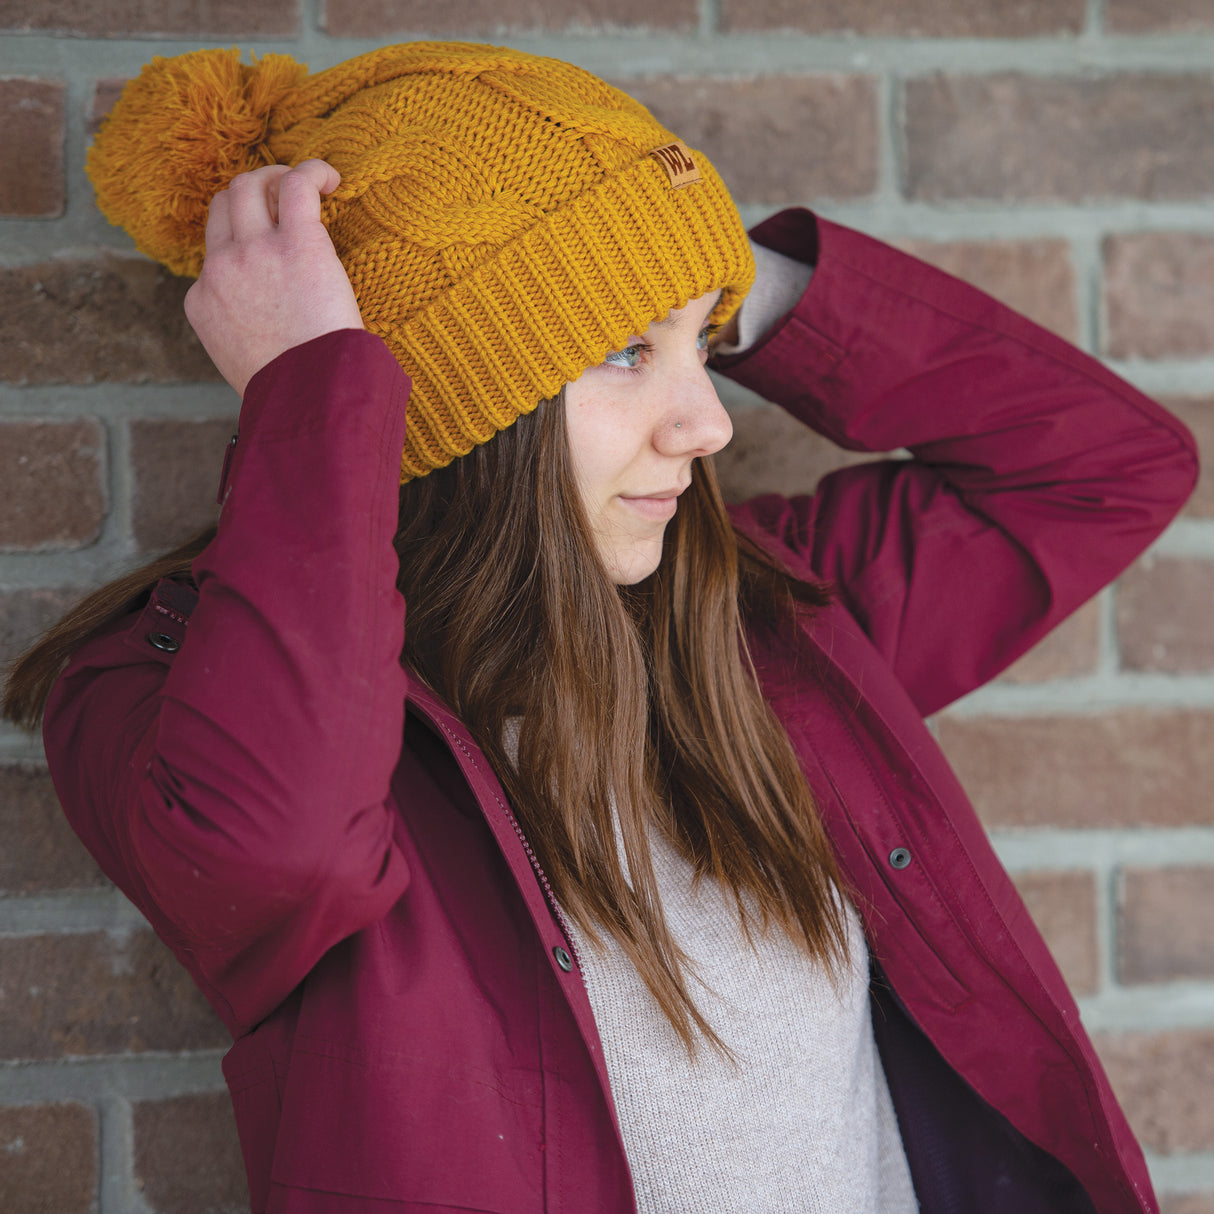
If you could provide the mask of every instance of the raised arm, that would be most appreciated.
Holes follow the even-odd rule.
[[[266,1015],[334,943],[386,913],[409,879],[384,804],[401,743],[406,679],[399,663],[404,617],[393,546],[408,383],[380,341],[364,332],[348,283],[319,219],[319,191],[337,184],[332,170],[314,163],[289,173],[273,167],[240,179],[212,207],[207,265],[189,297],[188,313],[225,377],[245,394],[218,535],[193,565],[198,597],[172,657],[151,640],[147,618],[131,617],[82,649],[51,695],[45,728],[48,756],[66,811],[106,868],[189,965],[235,1032]]]
[[[846,449],[881,452],[909,448],[912,459],[879,461],[830,474],[811,497],[758,499],[736,512],[737,525],[775,546],[793,566],[830,581],[926,715],[986,681],[1121,571],[1162,530],[1188,496],[1197,471],[1192,441],[1179,422],[1091,359],[981,292],[890,247],[799,210],[776,215],[753,234],[760,243],[815,266],[812,282],[795,307],[746,354],[723,361],[723,369]]]

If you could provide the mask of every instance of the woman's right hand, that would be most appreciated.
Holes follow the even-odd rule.
[[[240,175],[211,201],[206,230],[206,254],[202,271],[184,298],[187,318],[225,380],[241,395],[254,374],[284,351],[334,330],[364,327],[353,291],[321,219],[321,196],[333,191],[341,181],[336,169],[322,160],[308,160],[293,168],[274,164]]]

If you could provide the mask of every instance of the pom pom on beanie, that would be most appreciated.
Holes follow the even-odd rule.
[[[247,67],[235,51],[205,51],[154,61],[127,88],[99,133],[87,165],[103,213],[130,232],[140,249],[178,273],[197,275],[204,255],[205,214],[210,199],[239,173],[263,164],[325,158],[341,173],[342,183],[323,206],[324,221],[352,283],[366,327],[381,336],[412,380],[401,480],[424,475],[486,441],[668,312],[714,289],[723,292],[712,319],[722,321],[735,311],[754,277],[753,258],[735,206],[707,157],[686,148],[639,103],[578,67],[510,49],[459,43],[414,43],[380,49],[311,76],[288,56],[268,56]]]
[[[205,226],[209,201],[241,173],[276,161],[266,147],[273,110],[307,75],[307,68],[286,55],[269,54],[249,66],[241,63],[239,49],[195,51],[175,58],[155,57],[124,90],[88,154],[87,167],[101,210],[111,222],[127,229],[141,251],[179,275],[198,276],[205,251]]]

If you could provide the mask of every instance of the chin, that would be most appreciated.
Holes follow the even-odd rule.
[[[660,540],[653,546],[653,551],[647,551],[648,545],[604,555],[604,563],[610,580],[617,585],[634,585],[643,581],[656,571],[661,561],[662,553],[662,544]]]

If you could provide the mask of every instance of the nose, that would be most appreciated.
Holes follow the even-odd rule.
[[[721,402],[707,370],[701,365],[689,371],[685,381],[672,391],[669,405],[655,434],[655,446],[664,454],[695,457],[712,454],[726,446],[732,437],[732,422],[729,414]]]

